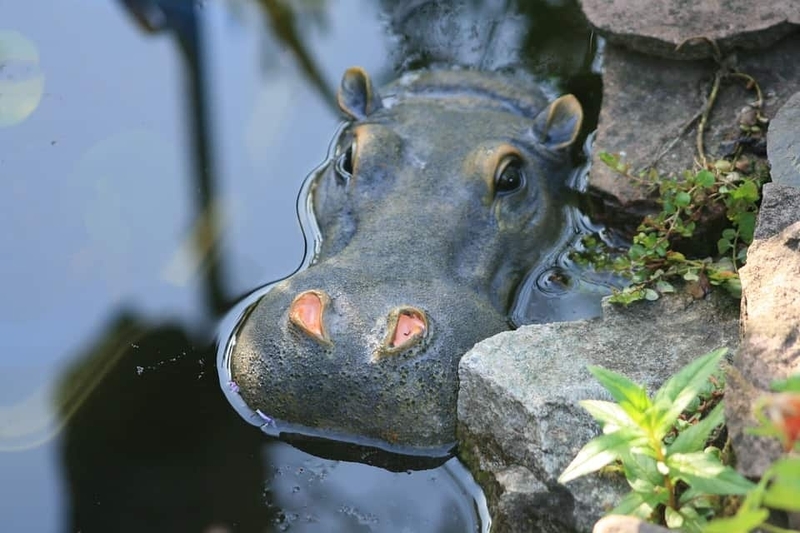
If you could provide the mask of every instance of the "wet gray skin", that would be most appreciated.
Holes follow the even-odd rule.
[[[247,404],[274,419],[278,430],[322,432],[407,453],[435,453],[450,448],[455,440],[458,359],[478,341],[509,328],[507,317],[519,281],[562,239],[566,213],[558,195],[571,171],[568,152],[579,131],[583,111],[574,96],[566,95],[548,104],[537,88],[514,77],[469,71],[437,71],[408,74],[377,94],[363,70],[352,67],[343,77],[337,100],[350,121],[337,140],[334,157],[311,185],[312,205],[322,238],[318,256],[310,267],[278,283],[255,304],[240,324],[231,353],[231,374]]]

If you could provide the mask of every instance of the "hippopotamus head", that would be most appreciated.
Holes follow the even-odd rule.
[[[437,452],[451,448],[455,440],[458,359],[476,342],[510,327],[507,316],[520,280],[561,241],[565,228],[565,209],[559,195],[571,171],[568,150],[577,137],[582,118],[581,107],[573,95],[565,95],[548,104],[536,86],[507,75],[464,71],[428,71],[407,74],[377,94],[364,70],[352,67],[344,74],[338,95],[339,106],[349,119],[335,139],[328,162],[309,179],[307,200],[319,229],[319,245],[311,266],[273,285],[243,316],[230,348],[230,373],[247,405],[274,420],[274,430],[327,435],[408,453]]]

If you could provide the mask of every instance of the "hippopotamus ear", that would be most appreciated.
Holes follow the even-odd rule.
[[[545,109],[536,116],[534,123],[534,134],[541,143],[550,149],[557,150],[570,146],[576,139],[582,123],[583,115],[582,107],[575,96],[571,94],[567,94],[556,99]]]
[[[346,70],[342,78],[337,98],[340,109],[350,117],[357,120],[363,119],[383,106],[379,94],[373,90],[372,83],[367,73],[361,67],[352,67]]]

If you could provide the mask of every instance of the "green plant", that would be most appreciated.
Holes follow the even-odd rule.
[[[617,373],[595,366],[589,367],[590,371],[608,391],[616,402],[589,400],[580,403],[601,424],[604,433],[585,445],[559,478],[562,483],[598,470],[618,461],[632,490],[610,514],[628,514],[688,531],[700,531],[715,511],[720,495],[745,494],[753,488],[753,484],[721,461],[719,448],[706,446],[709,437],[723,422],[722,404],[718,403],[694,423],[684,423],[682,431],[676,429],[682,414],[700,395],[709,391],[709,380],[719,373],[719,363],[727,349],[718,349],[691,362],[672,377],[650,398],[643,387]]]
[[[786,456],[777,460],[767,469],[756,487],[749,492],[733,516],[716,519],[703,528],[703,533],[715,533],[748,532],[758,528],[766,531],[787,532],[788,530],[767,523],[771,509],[793,512],[800,512],[800,456]],[[773,384],[774,393],[761,396],[754,409],[759,425],[750,431],[755,434],[777,438],[783,443],[785,452],[800,451],[800,375]]]
[[[575,262],[620,274],[631,283],[610,297],[612,302],[627,304],[641,299],[656,300],[662,293],[674,292],[673,282],[678,279],[722,286],[737,297],[742,292],[737,269],[744,264],[748,245],[752,242],[761,185],[768,174],[760,170],[751,174],[743,172],[753,165],[741,159],[737,167],[729,161],[721,160],[708,168],[694,172],[686,171],[680,180],[660,176],[653,168],[646,174],[634,175],[629,166],[616,155],[603,152],[598,155],[605,164],[628,179],[658,191],[659,212],[645,217],[639,226],[627,251],[613,250],[591,235],[583,239],[583,250],[572,255]],[[709,218],[711,214],[724,212],[729,224],[722,232],[717,244],[718,257],[690,258],[674,249],[676,241],[692,239],[698,223]]]

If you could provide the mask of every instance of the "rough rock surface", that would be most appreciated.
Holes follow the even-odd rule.
[[[773,182],[796,187],[800,187],[800,92],[796,92],[780,109],[771,123],[767,138],[768,142],[767,147],[769,159],[771,165]]]
[[[773,439],[758,437],[746,433],[746,427],[756,425],[752,410],[759,396],[767,392],[772,381],[800,372],[800,222],[796,222],[775,235],[754,242],[748,250],[748,264],[740,270],[743,291],[742,322],[744,337],[728,379],[726,394],[726,417],[730,436],[737,459],[737,469],[746,476],[759,477],[769,465],[782,454],[780,443]],[[770,210],[763,210],[759,216],[763,219],[771,216]],[[795,220],[800,220],[800,212],[794,211]],[[800,191],[795,191],[796,198]]]
[[[655,58],[609,45],[604,55],[603,101],[593,153],[593,162],[589,178],[589,192],[602,200],[607,207],[608,218],[612,225],[629,222],[654,207],[653,198],[643,189],[615,173],[599,160],[598,152],[626,152],[626,161],[637,171],[652,166],[662,151],[667,153],[654,165],[662,175],[680,172],[691,166],[696,157],[695,141],[697,121],[691,122],[702,109],[717,67],[711,60],[690,62]],[[800,87],[800,32],[796,32],[764,52],[738,53],[738,68],[757,79],[764,94],[763,112],[769,119]],[[755,92],[747,90],[740,78],[724,78],[706,129],[705,146],[707,157],[712,161],[730,150],[735,139],[740,136],[739,122],[748,111],[748,104],[755,101]],[[763,144],[751,147],[756,153],[763,152]],[[621,219],[620,213],[626,214],[629,220]]]
[[[766,183],[762,190],[762,200],[753,239],[757,241],[768,239],[776,235],[792,224],[800,219],[800,187],[795,187],[788,185],[782,185],[778,183]],[[755,261],[749,261],[752,265]]]
[[[710,49],[702,43],[688,42],[677,51],[677,46],[688,39],[703,36],[716,41],[724,53],[734,48],[751,49],[765,48],[800,25],[800,4],[794,0],[723,0],[688,2],[684,0],[660,0],[643,2],[638,0],[581,0],[582,8],[589,22],[611,43],[618,44],[648,54],[671,58],[692,59],[711,57]]]
[[[590,476],[562,485],[555,481],[583,444],[598,434],[598,426],[576,402],[585,399],[610,398],[586,369],[589,364],[600,365],[628,376],[654,390],[672,374],[695,357],[720,346],[735,348],[738,343],[738,302],[717,291],[709,300],[694,300],[683,294],[626,308],[604,306],[604,319],[526,326],[512,332],[503,333],[479,343],[462,358],[459,371],[460,387],[458,406],[460,451],[463,459],[486,492],[494,522],[493,532],[540,531],[545,532],[590,531],[594,522],[615,505],[628,488],[622,478]]]

